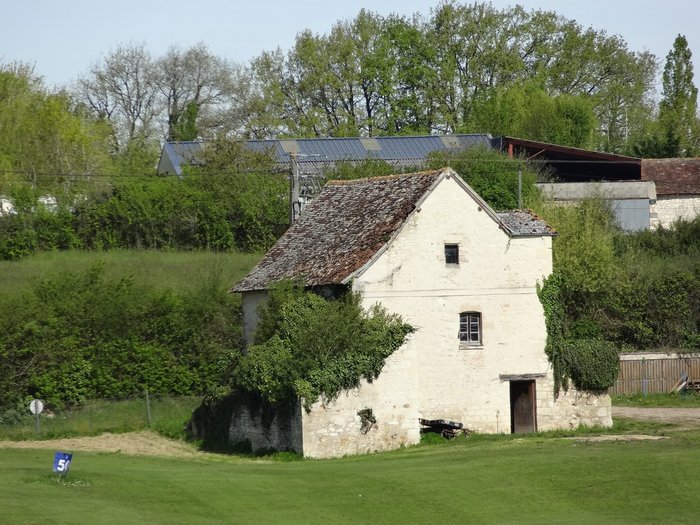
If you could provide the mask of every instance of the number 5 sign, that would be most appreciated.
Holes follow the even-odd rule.
[[[53,472],[62,475],[66,475],[68,472],[72,458],[72,453],[56,452],[54,457],[53,468]]]

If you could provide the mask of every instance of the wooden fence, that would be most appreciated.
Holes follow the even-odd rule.
[[[673,389],[683,374],[687,373],[690,380],[700,381],[700,354],[678,354],[650,353],[648,354],[622,354],[620,360],[620,372],[615,385],[609,389],[609,393],[626,395],[639,394],[668,393]]]

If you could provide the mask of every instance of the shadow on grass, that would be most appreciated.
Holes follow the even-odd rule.
[[[641,435],[666,436],[670,433],[695,433],[700,435],[700,428],[696,431],[690,431],[678,424],[653,421],[645,421],[628,418],[615,417],[612,427],[590,426],[581,426],[575,429],[562,429],[524,434],[488,434],[472,433],[468,435],[462,434],[452,439],[447,439],[436,433],[428,433],[422,434],[419,447],[444,446],[465,445],[489,442],[521,440],[548,439],[613,435]]]
[[[244,441],[233,444],[216,442],[205,442],[201,440],[191,441],[200,451],[219,454],[251,459],[258,459],[262,458],[276,461],[285,462],[298,461],[304,459],[302,455],[292,451],[281,451],[267,448],[263,448],[253,451],[250,441]]]

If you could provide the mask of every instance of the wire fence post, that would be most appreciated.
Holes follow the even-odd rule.
[[[151,416],[151,411],[149,394],[148,389],[145,389],[146,411],[147,409],[147,420],[148,426],[150,429],[152,425]]]
[[[518,165],[518,209],[521,210],[523,209],[522,194],[522,168],[520,162]]]

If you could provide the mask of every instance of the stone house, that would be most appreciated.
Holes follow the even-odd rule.
[[[651,181],[655,183],[656,195],[656,201],[653,207],[655,219],[653,226],[669,227],[677,219],[692,220],[700,215],[700,158],[669,158],[667,159],[643,159],[641,166],[641,177],[643,181]]]
[[[554,396],[552,370],[544,351],[546,334],[543,310],[536,293],[536,285],[552,272],[552,228],[528,211],[494,212],[452,169],[348,181],[330,181],[303,214],[248,275],[231,290],[242,293],[244,331],[248,341],[256,328],[258,306],[265,300],[270,284],[285,278],[302,277],[308,286],[322,292],[346,286],[360,293],[366,308],[378,302],[416,328],[404,345],[388,358],[379,377],[330,401],[317,401],[308,413],[299,406],[292,415],[265,420],[243,405],[233,410],[228,436],[231,442],[249,440],[254,448],[292,449],[312,457],[328,457],[390,449],[420,441],[419,418],[455,420],[474,431],[486,433],[527,432],[598,424],[608,426],[612,423],[609,396],[571,391]],[[368,431],[357,412],[370,408],[377,422]]]

